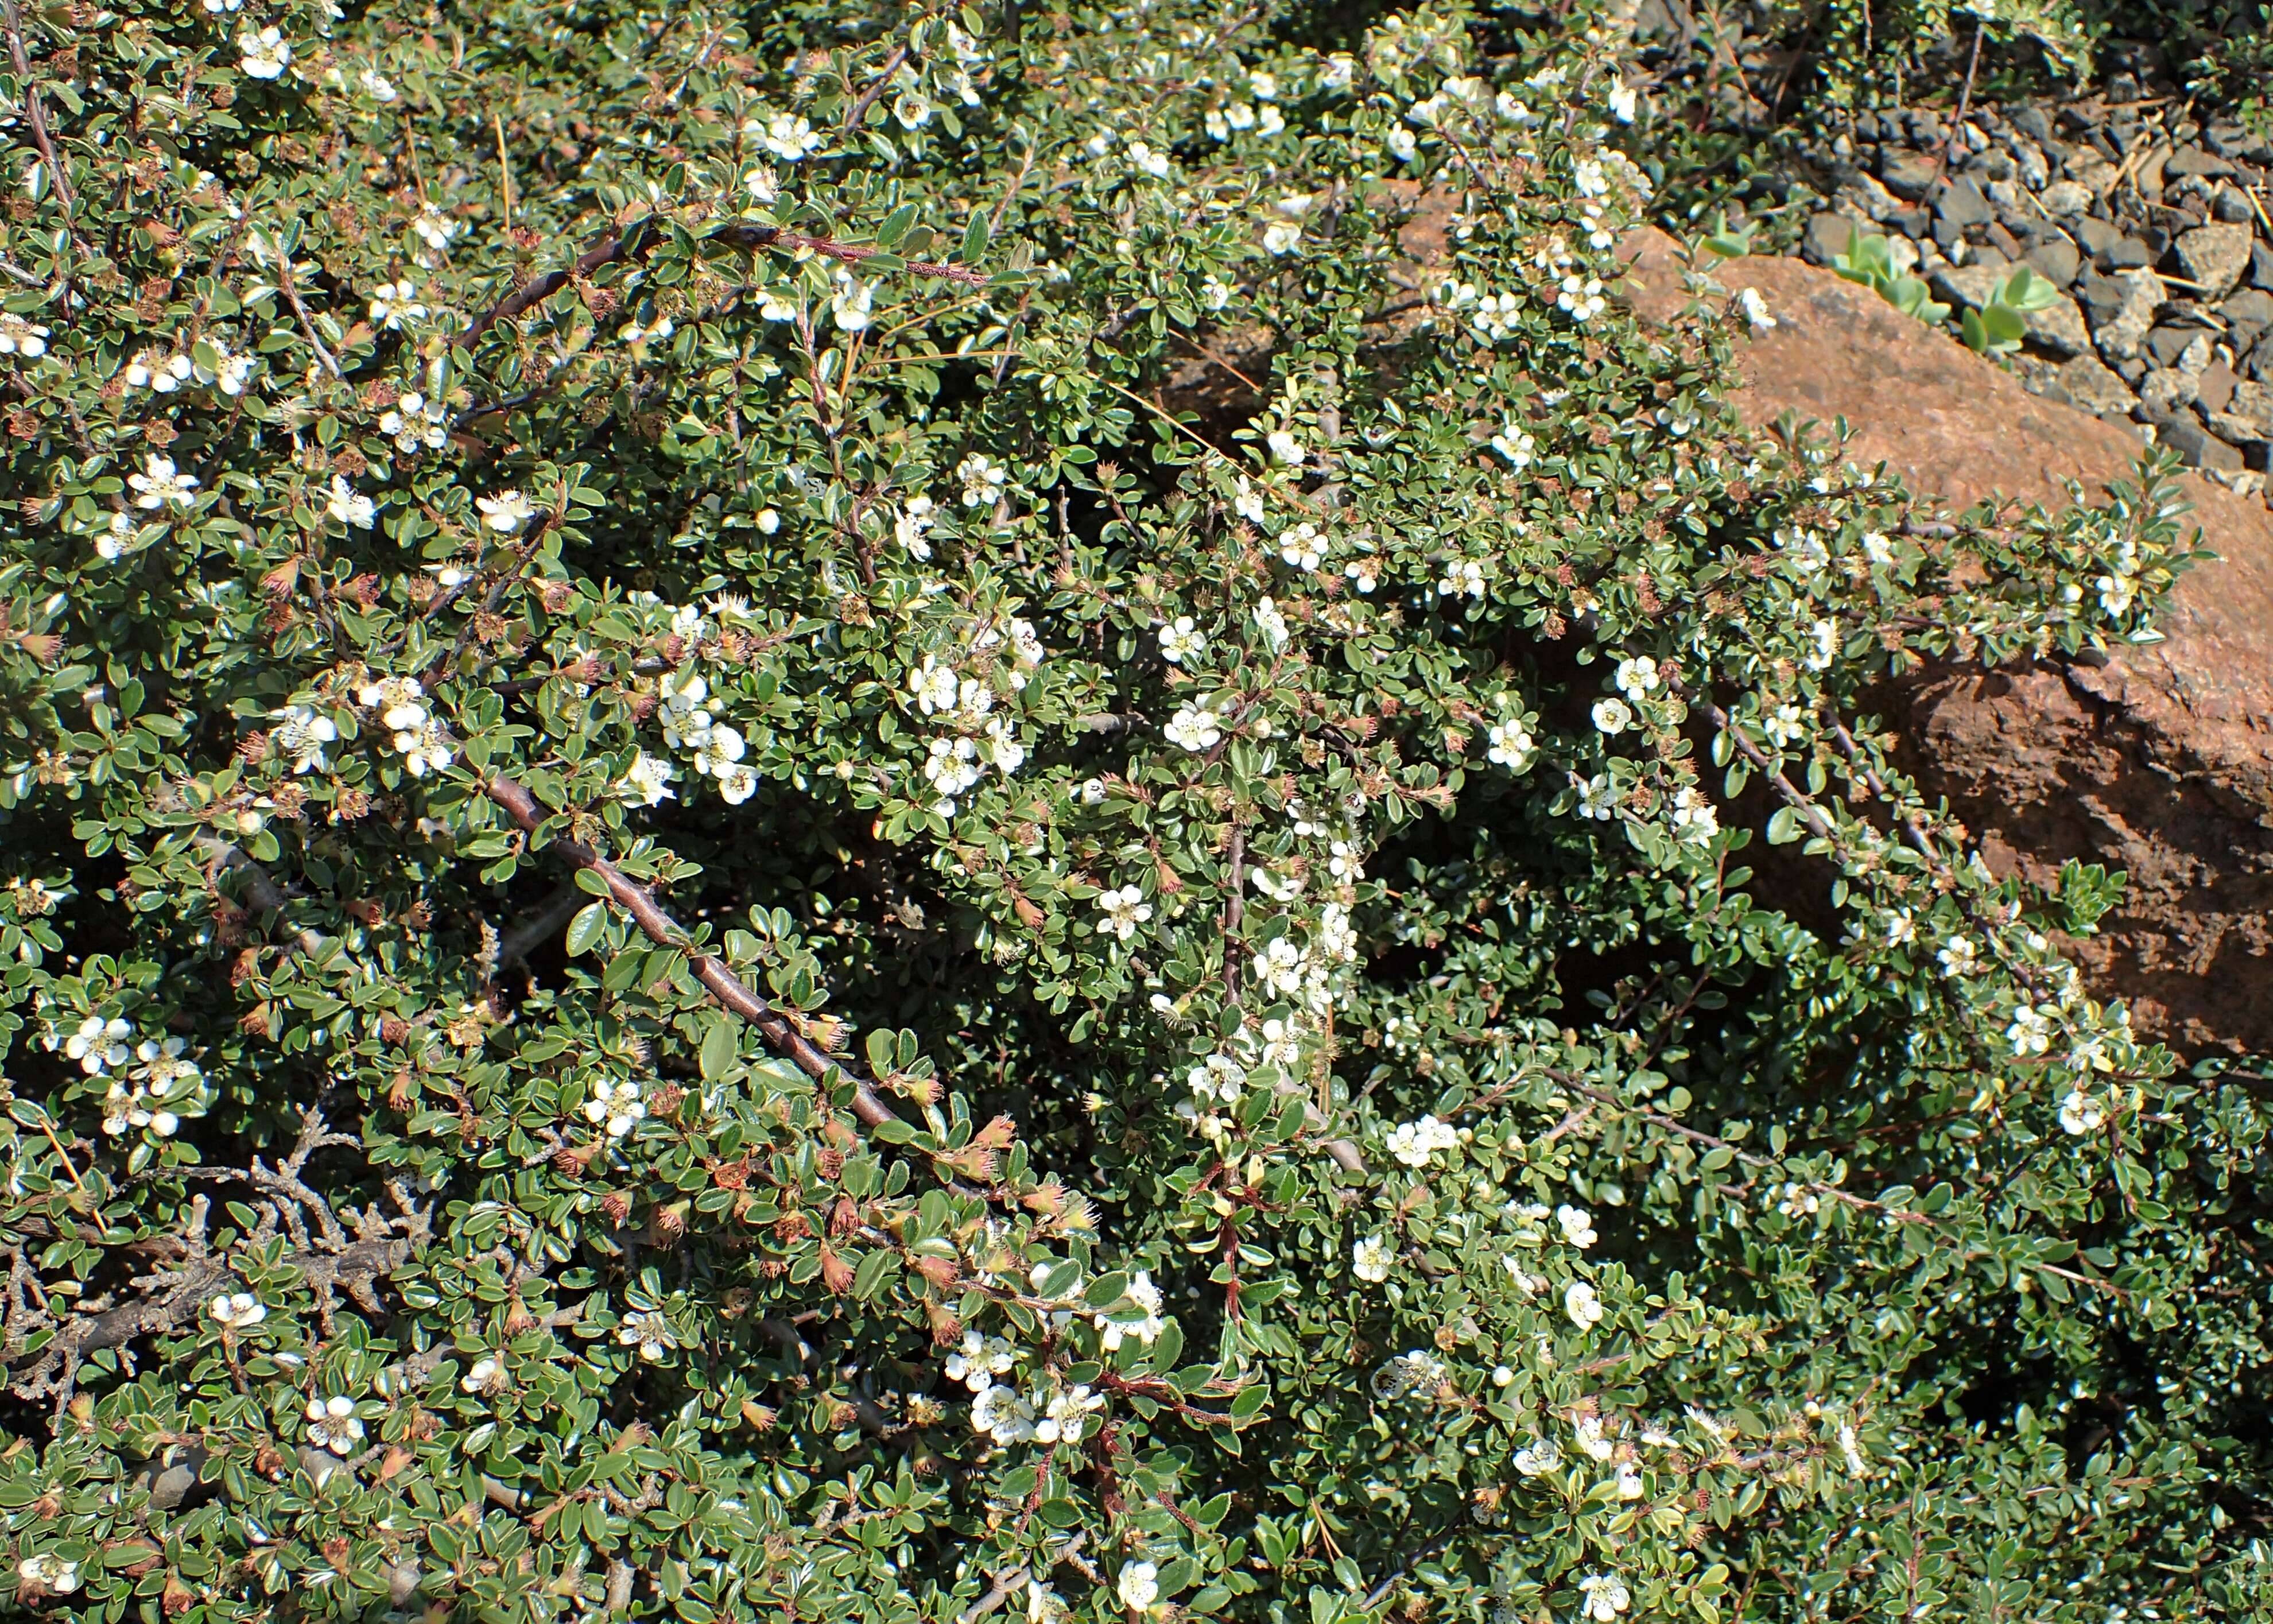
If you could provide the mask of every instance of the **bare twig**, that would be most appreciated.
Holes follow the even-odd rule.
[[[854,1085],[853,1113],[870,1128],[901,1120],[868,1082],[827,1054],[784,1016],[749,988],[717,956],[690,951],[685,931],[658,907],[651,893],[585,843],[561,833],[553,837],[548,847],[576,866],[596,875],[605,883],[610,898],[627,914],[652,942],[686,951],[699,980],[720,1005],[757,1028],[770,1044],[816,1080],[826,1081],[840,1076]],[[547,816],[530,791],[516,781],[499,774],[485,784],[487,796],[523,830],[534,833]]]
[[[22,86],[26,124],[34,145],[46,164],[50,180],[70,221],[76,213],[76,201],[66,169],[60,159],[47,123],[23,39],[20,12],[17,0],[4,0],[4,21],[11,63]]]
[[[876,77],[848,111],[843,123],[843,129],[847,135],[857,132],[862,125],[868,112],[890,82],[892,78],[909,56],[909,46],[903,41],[891,54]]]

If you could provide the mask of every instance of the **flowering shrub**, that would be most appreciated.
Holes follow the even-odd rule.
[[[1647,333],[1617,302],[1616,244],[1645,203],[1636,169],[1601,143],[1636,96],[1583,40],[1514,59],[1459,11],[1404,11],[1336,43],[1324,17],[1177,0],[1077,14],[508,1],[477,10],[205,3],[6,12],[12,101],[0,779],[6,1523],[19,1608],[145,1617],[1100,1619],[1619,1618],[1949,1612],[2049,1619],[2233,1604],[2263,1583],[2262,1109],[2241,1081],[2182,1079],[2061,958],[2117,882],[2076,868],[2049,894],[1997,879],[1897,768],[1872,695],[1923,661],[1998,661],[2139,641],[2188,547],[2161,466],[2097,508],[1930,523],[1819,437],[1749,435],[1720,401],[1731,332],[1774,313],[1706,283],[1683,321]]]

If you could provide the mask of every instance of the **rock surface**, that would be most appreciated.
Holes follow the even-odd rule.
[[[2183,577],[2163,620],[2166,642],[2121,650],[2105,662],[1933,674],[1895,695],[1915,770],[1930,793],[1946,794],[1995,868],[2044,877],[2070,857],[2127,871],[2124,903],[2075,951],[2100,996],[2129,999],[2139,1026],[2188,1050],[2273,1049],[2273,516],[2261,502],[2194,477],[2185,482],[2207,544],[2221,555]],[[1884,460],[1917,488],[1963,506],[1994,493],[2061,506],[2066,477],[2091,489],[2127,477],[2141,442],[2134,431],[2029,392],[2012,376],[1856,285],[1790,259],[1755,259],[1724,264],[1714,274],[1723,289],[1757,288],[1779,324],[1750,338],[1738,408],[1752,423],[1767,424],[1787,409],[1826,422],[1842,413],[1857,431],[1849,455],[1865,465]],[[1683,307],[1682,271],[1669,238],[1643,231],[1624,250],[1636,261],[1627,295],[1647,320],[1668,320]]]

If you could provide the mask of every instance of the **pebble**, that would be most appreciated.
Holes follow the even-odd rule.
[[[2082,354],[2059,366],[2054,374],[2075,405],[2103,417],[2128,417],[2138,406],[2137,397],[2119,377],[2092,355]]]
[[[1934,181],[1936,171],[1935,161],[1928,155],[1902,147],[1891,146],[1881,148],[1879,177],[1889,192],[1900,198],[1913,201],[1923,199]]]
[[[2058,287],[2066,288],[2074,282],[2081,270],[2082,258],[2075,245],[2062,237],[2039,240],[2022,255],[2031,268]]]
[[[2199,286],[2204,297],[2219,298],[2232,289],[2252,265],[2253,233],[2247,226],[2221,222],[2199,226],[2179,236],[2174,251],[2183,274]]]
[[[2029,338],[2050,354],[2064,357],[2086,356],[2093,345],[2089,330],[2074,300],[2060,294],[2047,306],[2024,312],[2023,320]]]
[[[1947,184],[1935,200],[1934,208],[1939,220],[1960,228],[1987,224],[1995,218],[1995,212],[1988,199],[1972,180],[1961,178]]]
[[[2110,360],[2119,362],[2137,357],[2165,295],[2163,282],[2152,271],[2136,269],[2121,272],[2111,279],[2119,285],[2119,300],[2110,313],[2095,326],[2095,335],[2100,352]]]
[[[2042,190],[2038,199],[2047,213],[2056,217],[2066,217],[2083,214],[2090,208],[2094,195],[2088,187],[2074,180],[2062,179],[2052,183]]]

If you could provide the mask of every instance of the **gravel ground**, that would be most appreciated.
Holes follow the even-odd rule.
[[[2146,96],[2120,74],[2103,95],[2063,105],[1975,109],[1961,126],[1946,112],[1925,109],[1869,112],[1813,158],[1822,178],[1800,252],[1819,265],[1846,249],[1852,227],[1887,237],[1899,265],[1909,260],[1952,311],[1981,304],[2014,264],[2025,263],[2060,289],[2055,304],[2029,316],[2029,341],[2011,363],[2029,390],[2136,426],[2143,439],[2173,447],[2188,463],[2241,492],[2263,492],[2273,453],[2273,143],[2220,120],[2203,124],[2176,98]]]

